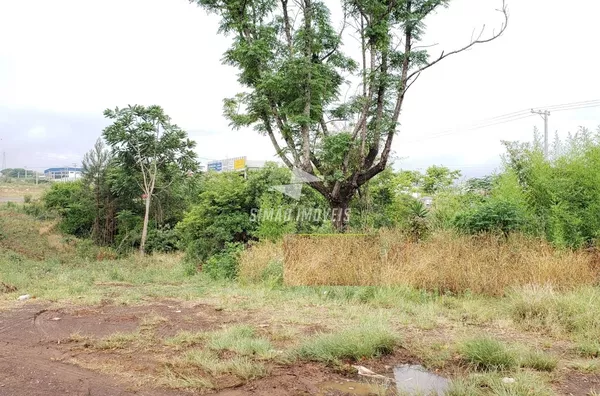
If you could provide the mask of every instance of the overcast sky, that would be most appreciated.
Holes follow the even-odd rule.
[[[197,152],[202,161],[244,155],[253,160],[275,160],[270,141],[251,130],[231,131],[222,115],[222,99],[234,95],[240,89],[236,82],[236,70],[221,64],[222,53],[228,48],[228,39],[217,34],[217,19],[185,0],[0,0],[0,151],[6,152],[6,166],[36,169],[78,163],[106,125],[101,113],[105,108],[133,104],[158,104],[198,142]],[[598,51],[600,2],[593,0],[507,0],[511,18],[505,35],[498,40],[449,59],[425,72],[409,92],[401,119],[400,132],[394,143],[397,168],[422,168],[432,164],[441,164],[463,170],[468,176],[489,173],[498,165],[502,148],[499,140],[530,140],[533,126],[544,127],[539,116],[470,131],[469,126],[478,121],[529,108],[600,99],[600,79],[598,75]],[[499,26],[500,21],[493,11],[502,0],[452,0],[449,7],[428,20],[427,44],[439,44],[431,49],[432,56],[467,42],[474,28]],[[581,125],[596,128],[600,123],[600,107],[552,113],[549,130],[563,135]]]

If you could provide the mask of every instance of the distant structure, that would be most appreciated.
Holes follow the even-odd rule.
[[[209,172],[237,172],[244,173],[249,170],[255,170],[260,169],[264,167],[266,161],[247,160],[246,156],[238,157],[212,161],[208,162],[205,169]]]
[[[74,181],[82,177],[82,168],[72,167],[59,167],[55,168],[49,168],[44,171],[44,175],[47,180],[64,181]]]

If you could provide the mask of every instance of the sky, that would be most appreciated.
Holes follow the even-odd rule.
[[[185,0],[27,0],[0,0],[0,152],[5,153],[6,167],[25,167],[40,171],[49,167],[78,164],[107,124],[102,115],[104,109],[131,104],[159,104],[197,143],[197,152],[201,161],[241,156],[254,160],[276,160],[275,153],[268,139],[249,129],[232,131],[222,113],[222,100],[239,92],[235,69],[221,64],[222,54],[228,47],[230,39],[217,34],[218,19]],[[509,27],[501,38],[450,58],[424,72],[408,93],[393,147],[395,168],[420,169],[435,164],[462,170],[464,175],[477,176],[489,173],[499,166],[503,140],[531,140],[534,125],[543,130],[543,120],[537,115],[484,128],[471,128],[478,122],[523,110],[600,99],[600,78],[598,74],[597,41],[600,36],[600,2],[592,0],[507,0],[510,13]],[[473,30],[486,25],[487,32],[499,27],[501,20],[494,10],[501,5],[501,0],[452,0],[449,7],[427,20],[428,28],[424,43],[434,45],[429,49],[432,57],[470,41]],[[566,111],[550,112],[549,133],[563,136],[583,125],[595,129],[600,123],[600,106]]]

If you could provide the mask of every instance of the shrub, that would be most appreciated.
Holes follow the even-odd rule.
[[[167,253],[172,252],[177,250],[179,239],[176,231],[167,225],[163,227],[151,229],[148,233],[148,236],[145,249],[147,253],[156,252]]]
[[[31,203],[32,199],[32,195],[30,194],[25,194],[24,197],[24,203],[29,204],[27,203]]]
[[[478,338],[465,342],[460,348],[460,352],[465,361],[473,365],[476,369],[486,371],[506,370],[515,368],[517,364],[515,353],[502,343],[494,339],[488,338]]]
[[[59,226],[62,232],[80,237],[85,237],[89,235],[91,231],[95,216],[94,211],[94,204],[92,199],[90,190],[80,181],[68,182],[54,183],[44,196],[43,200],[46,208],[57,210],[62,218]]]
[[[222,252],[213,255],[202,265],[202,271],[212,278],[215,279],[233,279],[237,277],[238,271],[238,266],[240,255],[243,250],[243,245],[235,243],[228,243]]]
[[[491,199],[464,212],[457,214],[455,221],[455,225],[458,229],[471,234],[476,234],[482,232],[502,232],[505,236],[511,232],[519,230],[526,224],[526,216],[522,209],[514,203],[509,201],[497,200]]]

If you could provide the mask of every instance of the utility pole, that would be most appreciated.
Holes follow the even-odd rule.
[[[543,118],[544,122],[544,155],[547,160],[548,158],[548,118],[550,115],[550,111],[546,110],[542,110],[534,111],[532,108],[531,112],[534,114],[538,114]]]

